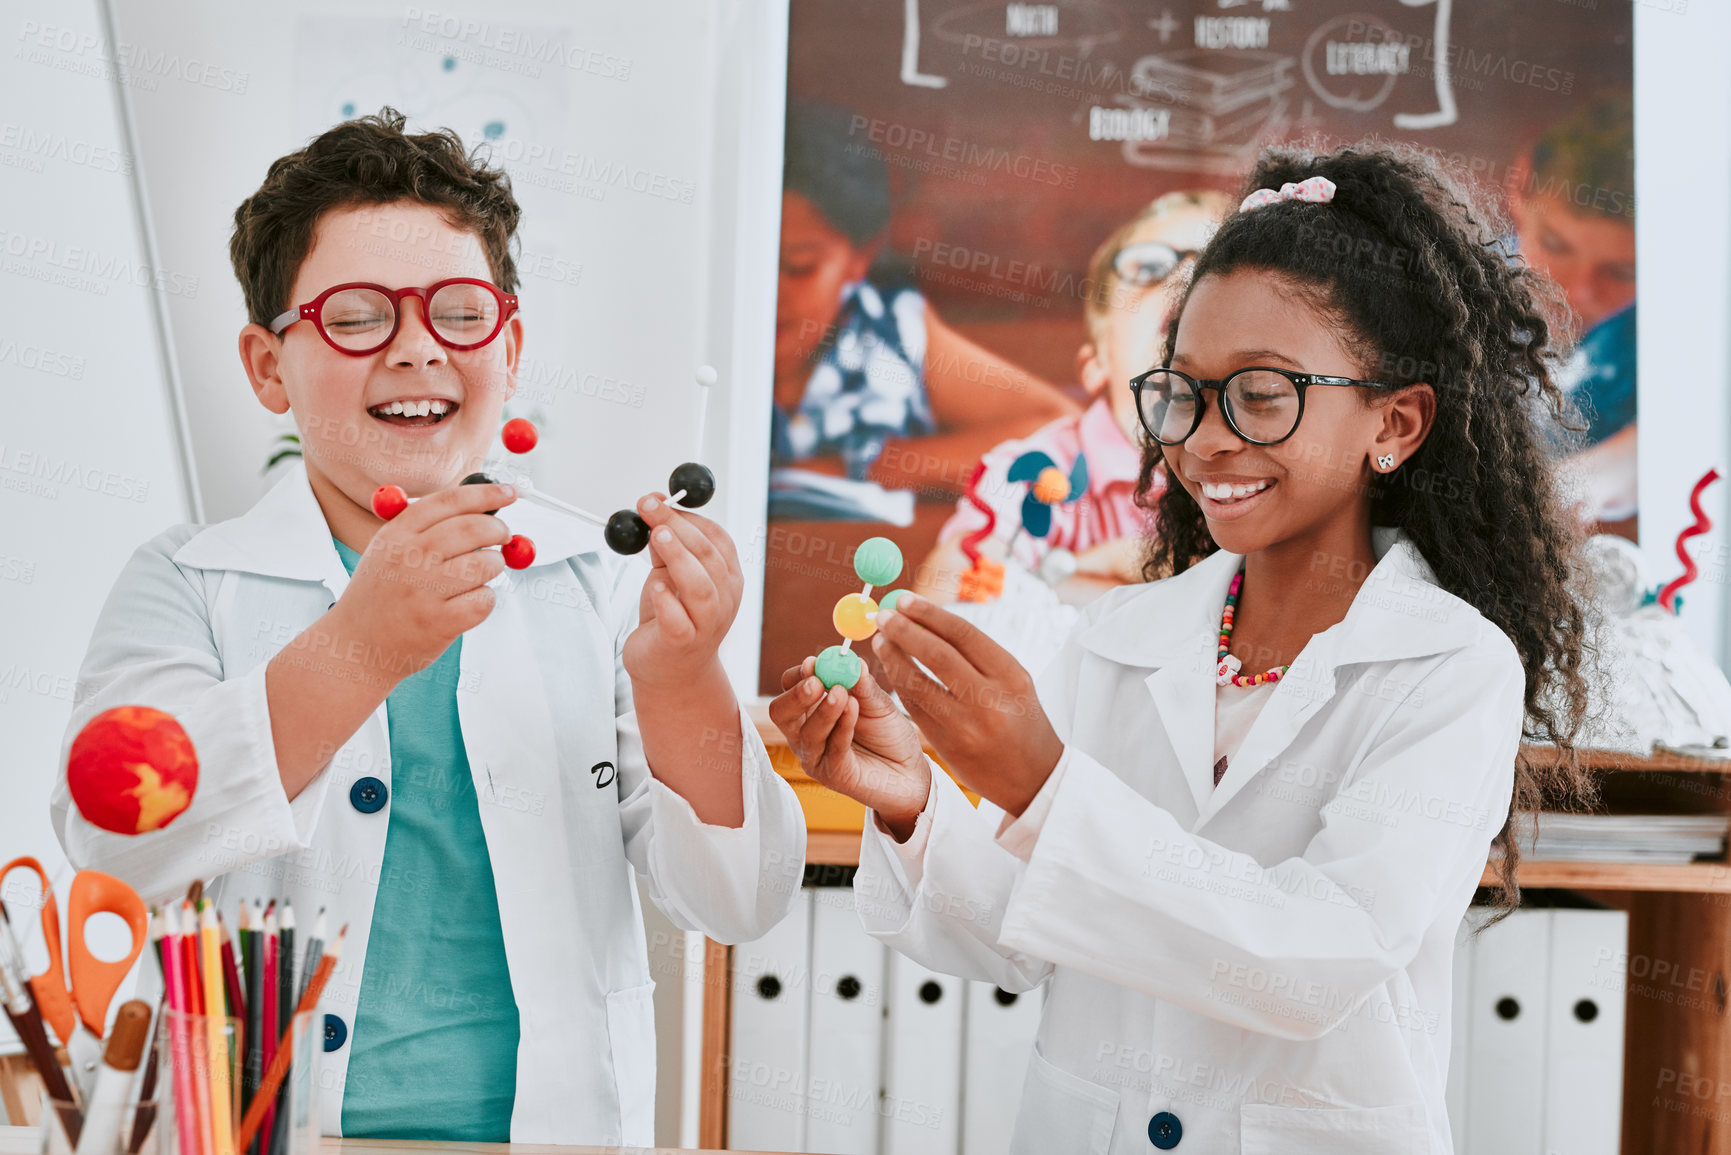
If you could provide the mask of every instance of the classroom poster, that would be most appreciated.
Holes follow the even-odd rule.
[[[1163,319],[1140,317],[1103,244],[1128,248],[1160,236],[1160,222],[1134,224],[1164,194],[1191,192],[1206,207],[1237,189],[1261,144],[1321,134],[1337,144],[1369,136],[1408,140],[1467,168],[1495,191],[1515,222],[1508,242],[1561,281],[1579,321],[1580,350],[1563,374],[1592,420],[1581,460],[1586,517],[1632,536],[1634,523],[1634,291],[1631,7],[1625,3],[1365,0],[1086,0],[1041,4],[925,0],[865,5],[846,0],[792,0],[789,48],[789,110],[760,691],[778,694],[782,670],[837,640],[829,616],[838,597],[860,587],[849,560],[858,541],[881,534],[900,544],[907,565],[901,581],[951,601],[957,586],[953,532],[984,437],[1026,439],[1067,473],[1079,449],[1099,478],[1132,462],[1096,403],[1156,361]],[[1011,556],[1007,588],[1026,578],[1058,591],[1075,558],[1103,579],[1133,577],[1132,551],[1092,540],[1055,566],[1012,514],[994,526],[998,550]],[[1069,435],[1040,436],[1056,399],[1069,408]],[[1095,535],[1140,531],[1122,512],[1094,527]],[[1012,512],[1030,486],[986,498]],[[1093,294],[1105,292],[1107,324],[1087,315]],[[1048,597],[1048,606],[1086,600],[1075,590]],[[1079,516],[1054,505],[1054,531]]]

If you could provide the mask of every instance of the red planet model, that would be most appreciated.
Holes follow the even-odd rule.
[[[164,828],[189,807],[198,783],[198,764],[194,747],[186,732],[171,715],[146,706],[120,706],[103,711],[85,725],[72,743],[67,771],[70,793],[81,814],[95,826],[120,834],[139,834]]]

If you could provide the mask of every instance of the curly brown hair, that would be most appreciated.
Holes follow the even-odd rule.
[[[1556,755],[1518,755],[1511,810],[1493,844],[1501,849],[1497,904],[1506,911],[1518,903],[1516,814],[1537,811],[1543,801],[1573,809],[1593,804],[1597,789],[1573,747],[1589,701],[1582,665],[1588,624],[1574,584],[1586,578],[1578,559],[1582,536],[1556,491],[1554,451],[1578,438],[1581,419],[1552,376],[1567,305],[1556,283],[1511,254],[1503,239],[1510,231],[1496,206],[1432,156],[1399,143],[1365,142],[1325,152],[1302,144],[1263,150],[1243,192],[1324,176],[1337,186],[1331,203],[1283,201],[1228,216],[1196,261],[1167,335],[1163,364],[1170,364],[1189,294],[1201,279],[1244,269],[1267,271],[1339,330],[1365,375],[1396,386],[1428,381],[1437,393],[1436,418],[1419,450],[1390,473],[1369,475],[1371,524],[1403,527],[1446,589],[1475,607],[1513,641],[1525,665],[1525,738],[1555,746]],[[1216,550],[1199,506],[1182,485],[1167,482],[1154,498],[1155,473],[1166,465],[1159,444],[1146,436],[1137,500],[1154,512],[1154,530],[1143,570],[1148,581],[1182,571]]]
[[[507,294],[517,290],[517,271],[511,248],[521,213],[507,175],[466,150],[453,130],[406,135],[404,115],[387,105],[378,113],[343,122],[319,135],[299,150],[274,160],[261,187],[238,206],[229,246],[232,266],[242,287],[250,321],[265,325],[292,305],[288,298],[299,268],[310,251],[319,217],[333,208],[414,201],[441,209],[450,226],[476,235],[486,253],[494,283]]]

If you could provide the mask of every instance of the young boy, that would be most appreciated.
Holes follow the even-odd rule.
[[[800,808],[734,697],[716,654],[742,597],[735,546],[716,524],[645,497],[652,567],[613,555],[592,528],[514,498],[503,484],[457,485],[495,445],[523,337],[510,243],[520,213],[504,175],[471,160],[453,133],[408,135],[392,109],[335,127],[272,166],[263,186],[238,209],[230,251],[252,321],[240,332],[239,355],[261,404],[295,416],[305,460],[244,515],[211,527],[173,527],[135,553],[105,604],[80,675],[90,689],[68,731],[118,703],[150,704],[175,715],[198,749],[201,779],[191,808],[163,832],[124,838],[95,829],[69,803],[63,760],[52,815],[70,861],[120,875],[154,904],[175,898],[199,877],[222,911],[245,899],[291,901],[303,926],[322,908],[331,934],[348,925],[342,962],[323,999],[322,1128],[329,1135],[651,1145],[655,1067],[651,980],[634,876],[646,873],[651,896],[675,923],[727,942],[757,938],[786,914],[800,886],[805,835]],[[497,549],[516,531],[535,541],[536,564],[507,576]],[[372,514],[370,495],[389,483],[420,499],[389,523]]]

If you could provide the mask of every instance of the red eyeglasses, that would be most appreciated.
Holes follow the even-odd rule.
[[[420,288],[411,287],[393,290],[374,283],[346,283],[330,287],[312,301],[281,313],[268,328],[279,335],[297,320],[310,320],[327,343],[339,352],[356,356],[370,355],[387,347],[400,329],[403,297],[420,297],[430,332],[441,345],[460,352],[475,349],[492,342],[519,307],[517,296],[503,292],[487,281],[473,278],[451,278]]]

